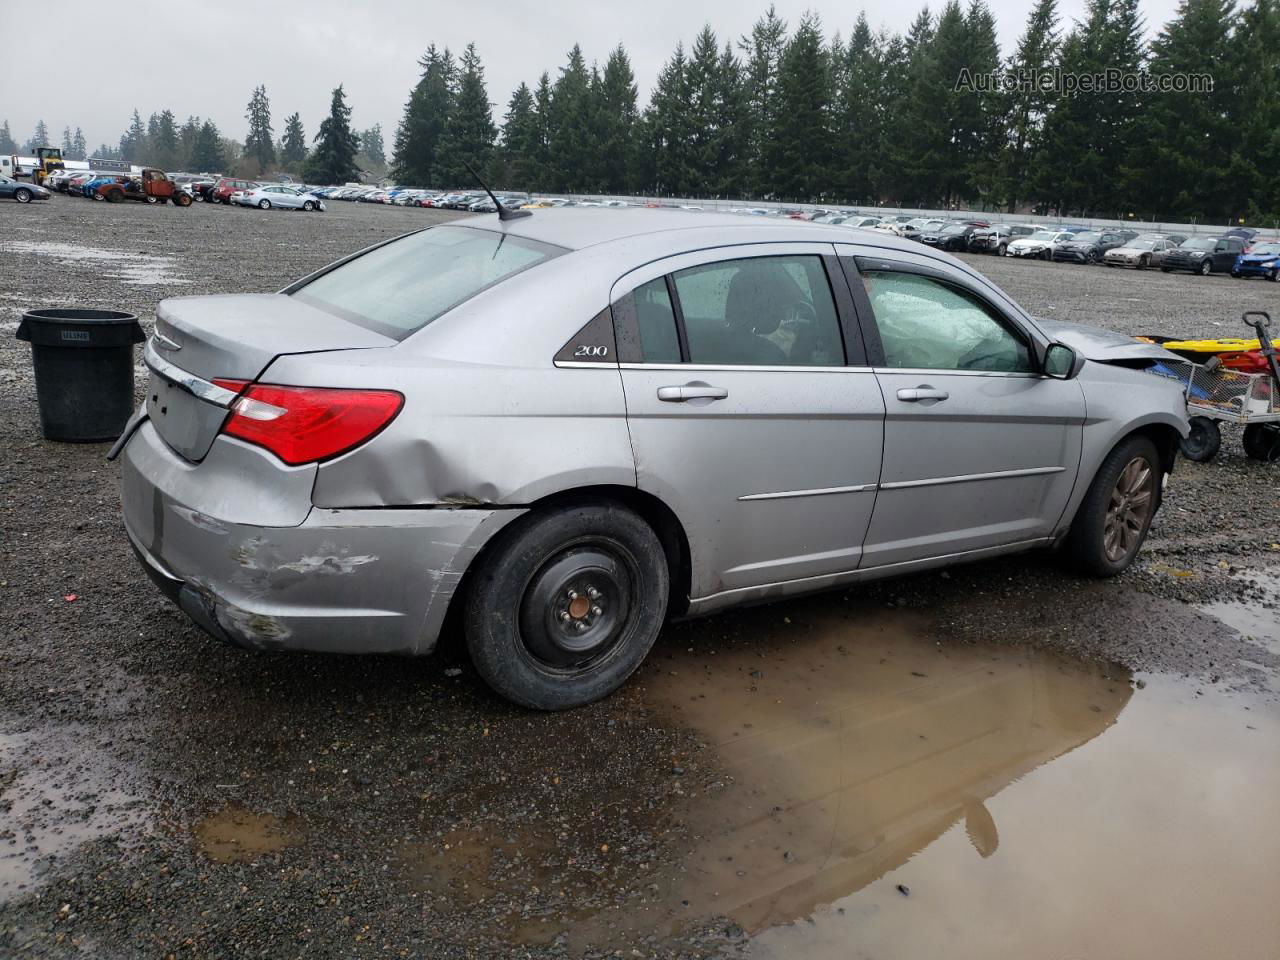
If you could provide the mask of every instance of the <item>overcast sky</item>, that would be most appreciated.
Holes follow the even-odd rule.
[[[555,77],[574,41],[580,43],[588,61],[602,61],[619,41],[629,50],[643,103],[658,71],[680,39],[687,43],[709,21],[722,43],[746,33],[768,3],[737,0],[640,0],[636,2],[587,3],[580,0],[365,0],[310,0],[304,5],[228,0],[207,7],[141,0],[128,3],[125,29],[66,28],[102,19],[103,6],[95,0],[61,2],[52,21],[6,37],[0,74],[0,120],[8,119],[14,139],[23,144],[43,117],[56,145],[64,126],[81,126],[92,151],[101,143],[115,145],[135,106],[143,116],[169,108],[181,120],[191,114],[212,118],[224,134],[242,141],[246,132],[245,107],[255,85],[266,84],[277,138],[287,115],[298,110],[310,139],[327,111],[332,88],[344,83],[357,129],[382,123],[388,150],[408,92],[419,76],[417,60],[430,42],[458,51],[474,39],[484,64],[495,121],[499,123],[512,90],[523,80],[532,86],[543,69]],[[779,13],[793,25],[807,8],[820,14],[827,34],[849,35],[859,10],[864,8],[873,28],[904,32],[924,0],[776,0]],[[1002,47],[1008,54],[1024,26],[1031,0],[988,0],[997,17]],[[1177,0],[1143,0],[1149,34],[1173,15]],[[1082,14],[1085,0],[1058,0],[1065,25]]]

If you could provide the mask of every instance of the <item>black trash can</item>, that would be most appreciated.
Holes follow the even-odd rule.
[[[68,442],[99,442],[114,439],[122,432],[133,409],[134,360],[132,347],[146,339],[136,316],[125,312],[93,309],[62,308],[27,311],[23,316],[15,336],[31,343],[40,418],[45,439]]]

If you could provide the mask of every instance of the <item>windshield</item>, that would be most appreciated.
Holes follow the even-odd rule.
[[[1254,246],[1249,252],[1255,255],[1280,255],[1280,243],[1262,243]]]
[[[1049,241],[1054,239],[1059,235],[1052,231],[1043,231],[1037,231],[1028,239],[1042,241]]]
[[[1125,245],[1130,249],[1145,250],[1149,250],[1153,249],[1156,241],[1150,240],[1134,240]]]
[[[1095,242],[1102,239],[1102,235],[1094,232],[1082,232],[1074,235],[1073,239],[1078,242]]]
[[[1181,244],[1181,249],[1196,251],[1210,251],[1214,250],[1216,243],[1214,238],[1192,238]]]
[[[953,224],[948,226],[941,231],[944,234],[955,234],[963,232],[966,228],[965,225],[957,224]]]
[[[387,243],[332,269],[292,292],[299,300],[328,311],[367,328],[399,340],[409,336],[459,304],[504,279],[565,252],[563,248],[489,230],[447,226],[420,231]]]

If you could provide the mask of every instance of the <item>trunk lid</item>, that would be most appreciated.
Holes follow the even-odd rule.
[[[394,346],[396,341],[283,294],[193,296],[166,300],[157,306],[155,335],[148,341],[145,354],[150,376],[145,402],[150,419],[165,442],[188,461],[199,461],[206,455],[223,423],[236,392],[216,385],[214,379],[255,381],[279,355]]]

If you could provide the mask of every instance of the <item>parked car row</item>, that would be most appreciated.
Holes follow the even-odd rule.
[[[180,207],[190,206],[194,198],[187,186],[157,168],[142,168],[140,173],[112,173],[58,170],[46,179],[47,188],[73,196],[115,203],[131,200],[149,203],[171,203]]]

